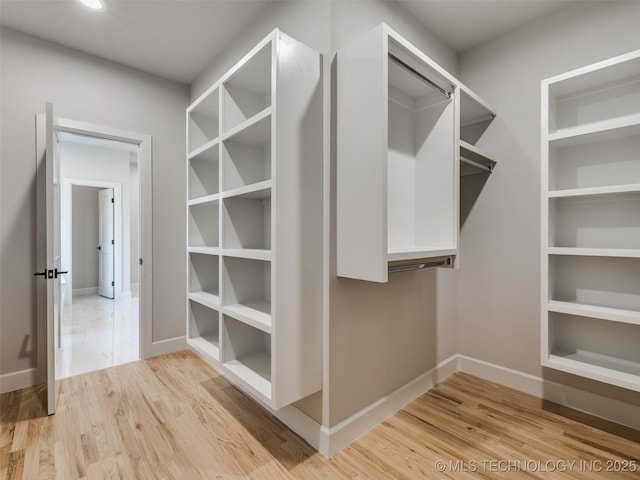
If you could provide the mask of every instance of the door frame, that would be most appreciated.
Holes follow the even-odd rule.
[[[114,200],[116,207],[114,210],[114,237],[115,241],[114,258],[114,278],[115,284],[114,295],[114,299],[124,298],[128,297],[127,292],[123,290],[124,280],[124,255],[123,251],[124,241],[124,234],[122,208],[123,203],[122,196],[122,184],[118,182],[114,182],[95,180],[88,180],[76,178],[62,178],[62,209],[68,208],[72,207],[72,186],[81,186],[105,188],[112,188],[114,191]],[[62,226],[68,239],[67,246],[69,251],[65,251],[65,245],[63,242],[63,258],[68,259],[68,268],[69,273],[67,277],[70,281],[70,290],[66,294],[72,294],[73,290],[73,260],[72,256],[73,246],[73,217],[70,213],[68,222]],[[138,225],[139,230],[142,226]],[[63,264],[63,268],[67,266]]]
[[[98,295],[116,300],[116,283],[117,273],[121,275],[122,280],[118,280],[118,287],[123,287],[125,283],[124,267],[119,272],[115,269],[117,264],[124,266],[124,252],[129,250],[129,274],[131,270],[130,252],[131,241],[127,242],[128,245],[116,238],[116,213],[124,211],[124,206],[118,202],[118,209],[115,208],[115,188],[102,188],[96,192],[98,199],[98,228],[97,245],[98,266],[97,270],[98,276]],[[128,285],[130,290],[130,275]],[[129,175],[131,175],[131,168],[129,168]],[[94,257],[97,251],[93,250]],[[117,260],[120,252],[120,261]],[[136,264],[136,270],[140,267]],[[131,210],[129,205],[129,215]]]
[[[55,131],[64,132],[133,144],[138,146],[139,217],[139,257],[141,261],[139,273],[139,354],[141,359],[146,359],[151,355],[152,349],[152,242],[152,136],[147,134],[57,117]],[[38,308],[38,349],[39,355],[38,362],[41,378],[46,378],[47,364],[47,326],[46,309]]]

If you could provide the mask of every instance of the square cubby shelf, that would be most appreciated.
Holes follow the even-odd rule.
[[[203,203],[189,206],[189,218],[188,220],[189,232],[188,247],[219,247],[219,200]]]
[[[271,187],[233,197],[223,198],[223,215],[224,235],[223,248],[228,249],[246,249],[271,250]]]
[[[219,136],[219,91],[217,88],[204,96],[192,109],[187,112],[188,117],[189,147],[189,152],[194,152]]]
[[[189,253],[189,298],[202,304],[214,308],[219,307],[220,303],[219,272],[219,256],[196,253]]]
[[[189,158],[188,163],[188,199],[192,202],[205,197],[219,193],[220,189],[220,178],[219,145],[215,144],[210,148],[203,151]]]
[[[272,178],[271,169],[271,116],[268,115],[234,135],[225,139],[223,143],[222,153],[224,161],[224,167],[223,190],[229,190],[254,184],[268,180]]]
[[[270,333],[272,325],[271,283],[272,279],[271,263],[267,261],[241,258],[225,257],[223,271],[224,298],[223,303],[223,312],[233,316],[237,319],[254,327]]]
[[[269,42],[255,55],[231,75],[223,84],[224,133],[244,122],[271,105],[272,75],[272,64],[271,59],[272,43]]]

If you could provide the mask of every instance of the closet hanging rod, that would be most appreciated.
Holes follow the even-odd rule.
[[[492,170],[493,170],[491,166],[484,165],[469,159],[461,156],[460,159],[463,162],[469,165],[492,174]]]
[[[451,98],[451,93],[434,82],[397,57],[391,53],[388,53],[388,57],[396,63],[407,70],[411,73],[427,83],[436,89],[445,96],[449,99]]]
[[[414,264],[388,267],[388,273],[396,273],[416,270],[428,268],[432,267],[445,266],[450,266],[452,263],[451,257],[449,257],[444,260],[432,262],[425,262]]]

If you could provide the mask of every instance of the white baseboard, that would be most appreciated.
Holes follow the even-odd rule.
[[[85,288],[77,288],[72,290],[72,295],[73,297],[77,296],[96,295],[98,294],[98,287],[87,287]]]
[[[394,391],[331,428],[321,427],[322,435],[320,452],[329,457],[335,454],[374,427],[432,388],[457,370],[457,356],[453,355],[425,373]]]
[[[186,336],[181,336],[173,338],[156,342],[152,342],[145,350],[145,358],[150,358],[182,350],[187,348]]]
[[[0,394],[1,394],[37,385],[45,382],[44,374],[37,368],[32,368],[6,374],[0,375]]]
[[[458,354],[458,371],[468,373],[485,379],[561,405],[623,425],[640,430],[640,406],[631,404],[554,382],[538,377],[494,364],[464,356]]]

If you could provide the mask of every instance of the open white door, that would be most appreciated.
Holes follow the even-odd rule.
[[[38,309],[44,309],[41,315],[46,316],[47,408],[49,415],[55,413],[59,389],[59,380],[58,369],[60,365],[60,338],[61,294],[60,275],[64,273],[60,271],[61,260],[60,214],[60,201],[59,148],[56,136],[52,103],[46,103],[46,115],[37,117],[37,146],[38,150],[37,179],[37,262],[39,271],[35,273],[37,279]]]
[[[99,259],[99,295],[113,299],[115,287],[114,284],[114,262],[115,258],[114,251],[114,190],[110,188],[99,190],[99,243],[98,247]]]

